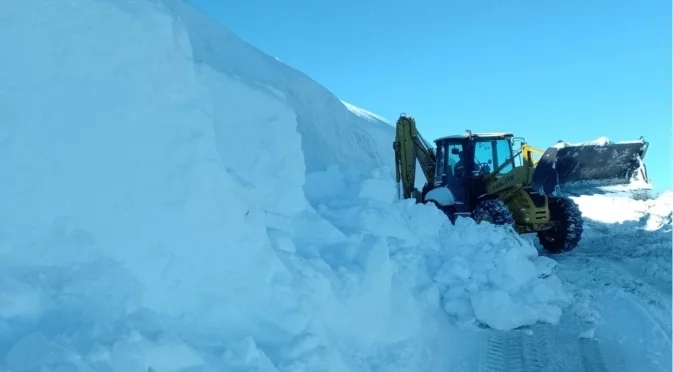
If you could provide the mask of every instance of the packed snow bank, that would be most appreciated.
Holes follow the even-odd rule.
[[[477,225],[472,219],[460,219],[456,226],[451,226],[446,217],[433,206],[416,204],[412,201],[401,201],[393,204],[375,199],[362,199],[358,202],[346,203],[335,201],[321,206],[318,211],[332,223],[354,239],[362,239],[362,235],[372,235],[385,240],[392,259],[396,263],[398,276],[404,287],[415,288],[419,297],[429,301],[430,306],[440,305],[461,324],[482,323],[497,329],[511,329],[541,321],[555,323],[561,315],[561,308],[569,302],[561,284],[554,274],[555,264],[553,260],[538,256],[535,248],[516,234],[489,224]],[[353,259],[347,255],[346,261]]]
[[[194,60],[198,63],[206,65],[218,72],[242,79],[260,89],[270,90],[280,95],[294,111],[296,116],[296,130],[300,135],[307,173],[324,171],[331,166],[338,166],[350,177],[367,177],[371,171],[387,161],[392,155],[392,146],[379,147],[377,138],[372,133],[372,127],[387,137],[392,133],[392,128],[383,122],[371,121],[363,118],[345,108],[343,103],[328,90],[301,72],[258,50],[234,35],[215,22],[180,0],[165,0],[170,4],[189,36]]]
[[[667,190],[652,198],[636,198],[625,195],[594,195],[574,197],[584,216],[594,221],[608,224],[631,222],[643,222],[647,230],[657,230],[671,225],[671,214],[673,211],[673,190]]]
[[[656,281],[658,286],[663,286],[664,291],[670,292],[672,271],[671,264],[673,241],[672,237],[673,225],[673,191],[668,190],[652,199],[638,200],[628,197],[603,195],[585,196],[575,198],[586,220],[587,230],[583,239],[584,249],[599,253],[603,256],[628,264],[629,270]]]
[[[357,117],[325,89],[302,74],[252,48],[187,5],[176,1],[124,2],[69,0],[46,7],[33,2],[11,0],[0,9],[0,48],[13,58],[0,59],[0,170],[8,181],[0,184],[0,328],[0,362],[4,369],[18,371],[41,369],[137,371],[224,370],[298,371],[426,370],[434,356],[425,354],[436,338],[438,311],[461,322],[508,329],[540,321],[556,322],[566,298],[553,272],[553,261],[538,258],[530,245],[512,234],[489,225],[477,226],[467,219],[452,228],[442,214],[428,206],[393,201],[391,126]]]

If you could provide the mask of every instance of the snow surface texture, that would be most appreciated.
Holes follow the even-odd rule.
[[[626,140],[615,142],[604,136],[602,136],[592,140],[573,143],[562,141],[557,142],[554,147],[558,148],[562,148],[566,146],[606,146],[616,144],[624,144],[641,143],[641,140]]]
[[[348,110],[365,119],[369,120],[373,122],[384,122],[390,124],[390,121],[376,114],[358,107],[349,103],[345,101],[341,101],[348,109]]]
[[[573,300],[572,309],[565,314],[575,316],[586,323],[585,331],[579,337],[596,339],[600,347],[607,371],[671,371],[671,290],[673,191],[668,190],[652,199],[644,200],[604,195],[586,196],[574,198],[583,212],[586,228],[583,241],[572,254],[557,258],[559,265],[558,272]]]
[[[628,262],[631,267],[642,272],[642,277],[659,280],[664,284],[665,292],[671,292],[671,257],[673,206],[673,191],[668,190],[662,193],[655,198],[646,200],[636,200],[631,198],[600,195],[580,197],[575,198],[581,208],[590,228],[590,233],[585,239],[595,246],[600,246],[607,243],[616,248],[612,251],[605,252],[605,256],[618,257],[621,261]],[[613,243],[614,236],[610,236],[610,231],[619,230],[622,237],[626,239],[618,244]]]
[[[556,323],[570,300],[555,273],[555,261],[539,256],[531,243],[505,230],[463,219],[453,228],[435,207],[394,200],[392,126],[345,104],[305,75],[255,49],[180,1],[65,0],[49,4],[37,1],[7,0],[0,9],[0,47],[9,58],[0,59],[0,170],[7,180],[0,184],[0,368],[12,371],[249,371],[444,371],[445,336],[460,325],[482,325],[506,330],[539,322]]]

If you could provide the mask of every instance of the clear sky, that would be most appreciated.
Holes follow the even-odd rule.
[[[603,135],[615,141],[644,138],[651,142],[646,160],[650,177],[657,188],[671,188],[672,142],[671,91],[671,0],[467,0],[387,1],[377,0],[190,0],[198,7],[249,43],[307,74],[342,99],[394,121],[402,111],[413,115],[423,135],[429,140],[444,135],[462,133],[468,128],[474,131],[509,131],[524,137],[534,146],[545,148],[560,139],[570,142],[591,140]]]

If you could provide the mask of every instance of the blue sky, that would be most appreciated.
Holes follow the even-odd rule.
[[[524,137],[534,146],[545,148],[560,139],[570,142],[589,140],[604,136],[616,141],[644,137],[651,142],[646,161],[650,175],[657,188],[671,188],[671,6],[670,0],[627,1],[623,0],[526,0],[400,1],[232,0],[190,0],[194,4],[251,44],[304,72],[343,99],[394,121],[402,111],[415,116],[420,130],[427,139],[465,131],[509,131]]]

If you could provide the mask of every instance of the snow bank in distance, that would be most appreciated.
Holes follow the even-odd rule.
[[[583,240],[591,250],[600,250],[603,255],[629,263],[636,271],[640,271],[649,278],[653,278],[664,284],[670,292],[672,273],[672,251],[673,243],[672,239],[673,223],[673,190],[667,190],[653,199],[637,200],[627,196],[594,195],[574,198],[578,204],[585,218],[586,232]]]
[[[613,224],[618,223],[641,221],[645,221],[646,228],[649,230],[656,230],[671,224],[671,214],[673,211],[673,190],[667,190],[652,199],[641,200],[630,197],[627,194],[623,195],[615,194],[578,196],[573,198],[581,209],[584,217],[597,222]]]

